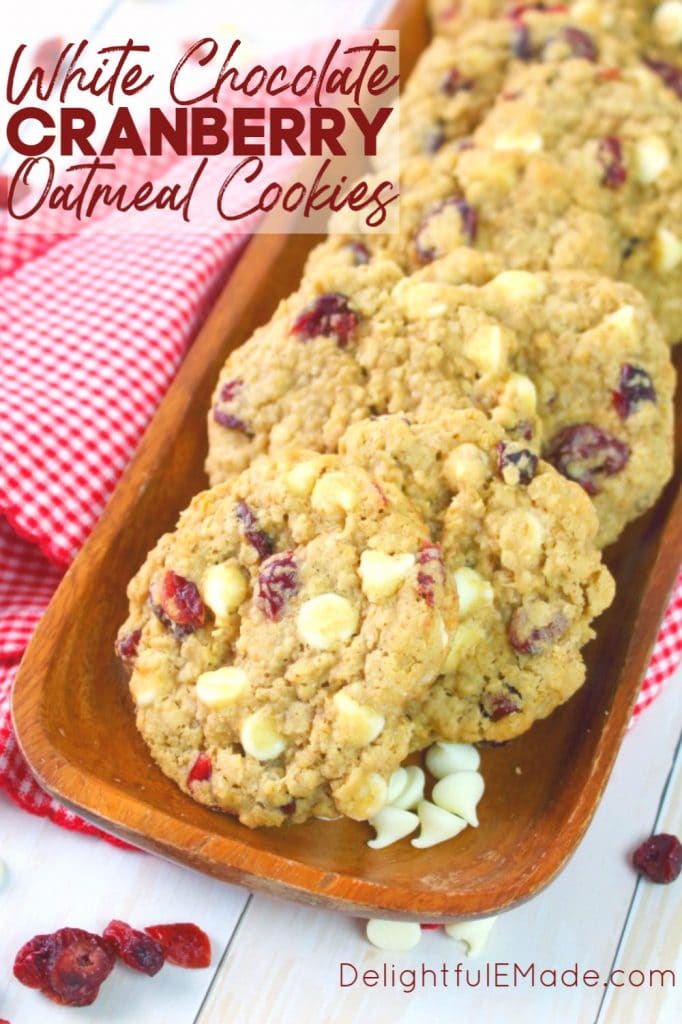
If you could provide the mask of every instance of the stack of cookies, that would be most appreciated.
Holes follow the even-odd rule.
[[[583,649],[593,635],[592,622],[613,600],[614,585],[600,552],[655,502],[672,471],[672,399],[675,381],[669,350],[682,332],[682,72],[676,69],[682,41],[682,1],[512,5],[494,0],[431,0],[436,35],[405,87],[400,130],[402,155],[400,233],[363,236],[343,217],[310,256],[299,287],[225,364],[208,414],[210,484],[155,547],[129,586],[130,616],[119,632],[118,651],[129,667],[138,727],[161,769],[196,800],[233,814],[250,827],[299,823],[312,816],[371,819],[387,804],[390,777],[410,754],[437,742],[510,741],[568,699],[585,680]]]

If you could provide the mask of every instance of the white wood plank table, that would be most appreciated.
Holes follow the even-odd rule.
[[[600,807],[584,841],[565,871],[542,895],[498,920],[482,959],[467,960],[460,945],[439,932],[425,932],[419,947],[407,954],[387,954],[368,946],[359,921],[258,896],[145,855],[123,851],[25,814],[0,796],[0,854],[8,869],[0,894],[0,1014],[14,1024],[110,1024],[299,1024],[313,1020],[333,1024],[370,1020],[375,1024],[438,1024],[458,1018],[489,1024],[510,1024],[550,1020],[562,1024],[669,1024],[680,1019],[682,880],[668,887],[639,881],[627,860],[633,848],[654,829],[682,833],[682,763],[678,748],[682,717],[682,671],[627,736]],[[77,1011],[54,1006],[13,979],[10,968],[17,948],[31,935],[68,924],[94,930],[102,929],[113,916],[138,924],[194,919],[210,933],[214,950],[213,966],[205,971],[187,971],[167,966],[152,980],[118,966],[93,1007]],[[340,986],[341,962],[363,969],[414,969],[449,970],[449,986],[434,988],[431,974],[411,993],[397,987]],[[595,987],[541,987],[539,975],[542,969],[564,970],[575,966],[600,973]],[[487,964],[498,965],[500,986],[455,987],[454,970],[460,961],[469,969],[471,983]],[[612,968],[626,972],[615,980],[627,984],[627,972],[644,971],[645,980],[634,974],[635,987],[603,987]],[[535,965],[535,988],[529,977],[510,988],[512,964]],[[649,970],[674,970],[678,988],[655,978],[649,987]],[[344,981],[354,976],[347,966]]]

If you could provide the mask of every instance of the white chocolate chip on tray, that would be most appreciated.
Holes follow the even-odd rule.
[[[458,815],[471,825],[477,827],[479,823],[476,812],[476,807],[484,792],[484,778],[476,771],[458,771],[443,778],[434,786],[432,794],[433,801],[441,808],[454,814]]]
[[[467,823],[464,819],[441,808],[427,800],[423,800],[418,804],[417,811],[421,825],[420,835],[410,841],[414,848],[422,849],[431,847],[454,837],[467,827]]]
[[[418,922],[403,922],[380,919],[369,919],[366,926],[367,939],[377,948],[388,951],[407,951],[414,948],[419,942],[421,937],[421,928]]]
[[[403,838],[419,827],[419,817],[412,812],[394,807],[386,806],[374,817],[370,819],[369,823],[376,831],[376,837],[366,844],[372,849],[382,849]]]
[[[444,927],[446,934],[451,938],[462,942],[466,947],[467,956],[474,957],[480,955],[484,948],[489,935],[497,919],[496,916],[485,918],[455,923]]]
[[[405,768],[406,776],[406,781],[403,789],[398,796],[391,800],[391,805],[397,808],[405,810],[411,810],[415,808],[423,798],[425,779],[424,771],[418,766],[411,765]]]
[[[426,766],[429,772],[437,779],[441,779],[455,772],[464,771],[477,771],[480,765],[480,755],[476,747],[470,744],[460,743],[437,742],[428,749],[426,756]]]

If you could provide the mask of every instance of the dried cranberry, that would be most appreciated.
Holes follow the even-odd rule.
[[[475,83],[473,79],[464,77],[460,71],[456,68],[452,68],[446,73],[441,82],[440,91],[450,98],[463,91],[471,91],[474,87]]]
[[[442,927],[440,924],[432,923],[421,923],[420,926],[422,930],[436,930]]]
[[[72,1006],[90,1006],[96,998],[101,984],[108,976],[114,967],[115,957],[107,942],[97,935],[77,928],[62,928],[53,934],[53,947],[49,956],[47,974],[50,991],[42,989],[47,996],[57,995],[59,1001]]]
[[[510,483],[528,485],[534,478],[538,462],[538,457],[528,449],[517,449],[505,442],[499,442],[497,446],[499,471],[505,482]]]
[[[422,221],[415,235],[415,246],[418,258],[423,263],[428,263],[434,260],[437,255],[436,249],[426,243],[426,237],[431,221],[445,210],[452,207],[458,211],[460,218],[462,231],[465,237],[469,242],[473,242],[477,231],[477,214],[475,209],[464,199],[460,197],[450,197],[430,207]]]
[[[150,926],[144,929],[146,933],[150,935],[160,943],[164,950],[168,962],[187,968],[200,968],[209,967],[211,960],[211,952],[210,941],[206,933],[197,926],[191,923],[174,924]]]
[[[381,487],[376,481],[372,481],[372,486],[377,492],[380,498],[382,506],[386,508],[390,505],[389,500],[385,493]]]
[[[219,393],[219,401],[224,403],[231,402],[243,388],[243,380],[238,378],[236,379],[230,379],[223,384]]]
[[[613,189],[621,187],[627,179],[627,170],[623,160],[622,147],[619,139],[613,136],[607,136],[601,140],[598,149],[598,159],[603,168],[602,184]]]
[[[677,879],[682,869],[682,845],[675,835],[663,834],[653,835],[639,846],[633,856],[633,863],[636,869],[652,881],[663,884],[667,884]]]
[[[521,710],[520,694],[513,688],[509,687],[509,692],[513,696],[508,696],[504,694],[485,694],[480,704],[480,708],[484,716],[494,722],[496,722],[508,716]]]
[[[320,336],[334,337],[339,348],[345,348],[353,338],[359,323],[359,315],[351,309],[348,298],[341,293],[332,292],[320,296],[307,306],[296,319],[291,329],[291,333],[301,337],[305,340]]]
[[[541,2],[527,3],[512,6],[506,13],[507,17],[513,20],[521,19],[527,13],[531,11],[537,11],[547,13],[567,13],[567,8],[565,4],[548,4]]]
[[[288,600],[296,591],[298,587],[297,565],[293,551],[286,551],[270,558],[263,565],[258,577],[256,591],[256,601],[259,608],[266,617],[274,621],[279,619]]]
[[[187,784],[190,785],[194,782],[200,782],[207,781],[211,778],[212,772],[212,763],[210,758],[207,754],[202,752],[198,756],[188,774],[187,779]]]
[[[620,417],[624,420],[628,418],[641,402],[649,402],[656,403],[657,399],[656,391],[651,378],[647,371],[632,364],[626,363],[621,368],[620,380],[618,389],[613,391],[612,395],[614,405]]]
[[[242,418],[222,410],[217,406],[213,406],[213,415],[214,421],[224,428],[234,430],[243,434],[248,438],[252,438],[254,435],[253,431]]]
[[[417,592],[419,597],[426,602],[429,607],[433,608],[435,604],[435,596],[434,589],[435,585],[433,577],[429,574],[419,570],[417,577]]]
[[[548,38],[543,47],[543,52],[553,43],[558,40],[566,44],[575,58],[584,59],[593,62],[597,61],[599,54],[598,49],[591,36],[582,30],[573,26],[565,26],[555,36]]]
[[[255,514],[248,504],[242,500],[238,502],[235,509],[236,515],[243,527],[245,539],[255,548],[261,559],[266,558],[274,552],[274,541],[264,530],[259,527]]]
[[[352,255],[354,266],[366,265],[370,259],[370,254],[366,244],[359,242],[351,242],[346,245],[346,247]]]
[[[165,961],[165,953],[161,944],[149,935],[144,932],[134,929],[129,925],[119,920],[112,920],[103,931],[103,938],[109,942],[120,959],[131,968],[152,977],[160,971]]]
[[[446,140],[444,128],[440,125],[431,125],[425,133],[423,146],[425,153],[433,154],[439,151],[442,147]]]
[[[49,986],[47,976],[49,957],[54,948],[54,936],[50,934],[41,934],[33,937],[20,948],[15,958],[13,972],[16,978],[23,984],[28,987],[42,990]]]
[[[159,596],[159,604],[151,604],[158,618],[177,636],[182,637],[188,635],[204,624],[205,618],[205,608],[198,589],[195,584],[169,569],[163,579]]]
[[[682,99],[682,69],[662,60],[645,57],[644,62],[663,82],[666,86],[674,91],[678,97]]]
[[[523,608],[517,608],[513,614],[510,623],[508,635],[511,646],[520,653],[536,656],[544,652],[567,631],[569,623],[561,610],[547,625],[533,628],[529,616]]]
[[[279,807],[279,810],[286,815],[290,815],[296,812],[296,800],[292,799],[287,803]]]
[[[135,629],[129,633],[125,634],[117,639],[116,644],[116,652],[121,659],[125,661],[130,662],[136,657],[141,636],[141,629]]]
[[[416,557],[417,564],[424,565],[431,563],[436,563],[439,577],[443,583],[446,577],[443,554],[440,545],[432,542],[424,541],[421,545],[420,549]]]
[[[568,479],[578,482],[589,495],[593,496],[599,493],[597,481],[600,476],[613,476],[624,469],[629,459],[630,450],[627,444],[590,423],[581,423],[567,426],[558,432],[550,442],[545,452],[545,457]]]
[[[511,38],[510,45],[512,55],[517,59],[524,61],[529,61],[533,59],[534,53],[531,39],[531,35],[528,27],[522,24],[514,25]]]

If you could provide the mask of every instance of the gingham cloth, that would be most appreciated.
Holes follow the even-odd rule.
[[[84,230],[76,235],[0,235],[0,784],[25,810],[48,817],[64,827],[104,836],[40,790],[19,750],[10,722],[9,695],[21,655],[63,573],[94,526],[208,310],[239,255],[245,235],[173,235],[141,237]],[[682,657],[682,578],[680,574],[635,711],[635,716],[651,703]]]

